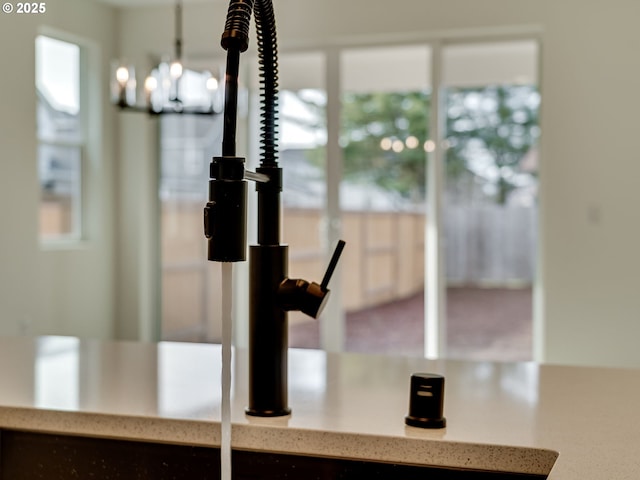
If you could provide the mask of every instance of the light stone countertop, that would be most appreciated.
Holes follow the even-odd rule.
[[[266,420],[243,415],[247,397],[247,351],[234,350],[232,401],[233,447],[457,467],[537,473],[549,472],[551,480],[640,479],[640,370],[572,367],[516,363],[471,362],[352,354],[329,354],[320,351],[291,349],[289,356],[289,403],[294,413],[289,417]],[[103,342],[66,337],[0,337],[0,428],[203,445],[219,445],[221,352],[218,344]],[[447,427],[437,431],[405,426],[404,417],[408,412],[410,374],[418,372],[440,373],[446,377],[445,412]]]

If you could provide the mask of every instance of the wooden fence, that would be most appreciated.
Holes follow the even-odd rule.
[[[344,308],[348,311],[357,310],[414,294],[423,290],[425,274],[425,215],[405,212],[359,212],[344,212],[342,220],[343,238],[348,242],[341,263]],[[536,209],[498,206],[475,206],[470,208],[448,207],[445,213],[445,246],[447,280],[450,285],[488,285],[497,286],[529,284],[533,281],[535,259]],[[205,242],[202,236],[202,204],[182,204],[163,208],[163,275],[163,330],[165,338],[192,338],[214,340],[219,336],[220,273],[217,264],[205,261]],[[287,208],[284,212],[283,241],[290,246],[289,273],[291,277],[320,281],[326,267],[323,215],[320,210]],[[300,315],[291,315],[292,322],[301,320]]]
[[[344,307],[348,310],[356,310],[413,294],[422,290],[424,285],[424,215],[409,213],[348,212],[343,215],[343,237],[347,244],[341,263]],[[206,243],[202,235],[202,204],[183,204],[164,207],[162,213],[162,285],[163,337],[167,339],[199,339],[214,340],[219,337],[220,272],[217,264],[206,261]],[[322,211],[307,209],[285,209],[283,223],[283,240],[290,247],[289,276],[320,282],[327,262],[323,238],[324,225]],[[291,321],[298,321],[302,317],[292,314]]]
[[[446,266],[448,285],[508,286],[513,285],[529,285],[533,282],[535,270],[537,208],[496,205],[474,206],[447,206],[444,214]]]

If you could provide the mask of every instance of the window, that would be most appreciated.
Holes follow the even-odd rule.
[[[46,36],[36,37],[36,84],[37,108],[38,171],[41,195],[39,216],[40,236],[42,240],[76,240],[81,238],[82,163],[84,139],[81,118],[81,87],[80,82],[81,50],[78,45]]]
[[[373,351],[389,353],[422,355],[423,349],[423,324],[425,275],[424,268],[427,152],[430,142],[428,123],[431,92],[427,70],[431,55],[430,47],[423,45],[405,45],[401,46],[349,49],[341,53],[341,122],[340,143],[342,147],[343,171],[340,190],[343,236],[349,247],[344,256],[345,293],[343,307],[346,313],[346,349],[352,351]],[[394,319],[403,317],[408,329],[398,329]]]
[[[279,162],[283,170],[282,214],[283,242],[289,245],[289,275],[293,278],[300,278],[319,282],[324,272],[326,259],[326,243],[324,239],[324,229],[326,197],[326,117],[325,60],[323,54],[318,52],[288,53],[279,57],[280,90],[279,97],[280,113]],[[299,312],[290,312],[290,345],[298,347],[318,347],[320,343],[320,323]]]
[[[495,42],[451,44],[443,49],[442,105],[444,150],[443,219],[441,227],[445,241],[445,256],[447,357],[471,359],[532,360],[533,289],[535,268],[537,228],[538,153],[537,143],[540,132],[538,121],[540,97],[536,83],[537,45],[532,39]]]
[[[533,40],[505,41],[495,43],[411,45],[341,49],[339,64],[329,62],[327,79],[339,76],[339,87],[327,91],[327,122],[341,125],[337,137],[327,133],[328,167],[339,162],[340,176],[327,175],[327,191],[333,191],[332,182],[339,182],[341,236],[348,244],[342,259],[344,283],[342,308],[344,323],[333,322],[327,336],[344,337],[345,350],[482,359],[531,359],[532,298],[535,260],[537,172],[536,168],[537,110],[540,97],[536,87],[537,43]],[[332,107],[332,96],[339,96],[339,114]],[[330,147],[339,142],[341,155],[332,155]],[[301,325],[294,325],[292,338],[297,339]],[[297,225],[284,225],[292,231]]]
[[[334,293],[321,322],[312,321],[302,314],[290,314],[289,346],[467,359],[520,360],[531,359],[537,199],[537,154],[539,93],[536,85],[538,48],[535,40],[504,40],[484,43],[438,42],[412,45],[355,47],[323,52],[290,52],[280,57],[280,163],[283,168],[283,242],[289,245],[289,275],[315,281],[322,277],[335,232],[348,243],[340,263],[340,273],[331,280]],[[184,130],[162,119],[163,329],[164,339],[218,339],[217,264],[204,261],[206,244],[201,236],[201,209],[206,201],[206,168],[214,149],[220,146],[221,124]],[[256,168],[259,137],[258,81],[248,90],[248,169]],[[255,213],[249,192],[249,242]],[[248,292],[245,277],[237,285],[240,299]],[[247,315],[238,315],[237,331]],[[247,78],[258,79],[256,71]]]
[[[219,341],[221,324],[220,301],[221,282],[220,263],[207,261],[207,245],[202,228],[202,208],[207,201],[208,169],[212,156],[220,154],[222,126],[223,117],[164,115],[160,121],[160,188],[162,295],[162,339],[178,341]]]

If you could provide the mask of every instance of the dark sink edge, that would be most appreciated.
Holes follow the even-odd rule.
[[[320,478],[358,478],[377,479],[400,478],[404,480],[422,479],[427,478],[435,480],[535,480],[547,479],[548,475],[529,473],[523,473],[466,468],[392,462],[335,457],[315,456],[308,455],[233,449],[234,461],[258,464],[265,461],[288,462],[292,464],[298,461],[310,464],[315,463],[329,465],[336,468],[337,472],[331,472],[332,475]]]
[[[70,478],[107,478],[116,477],[124,480],[157,479],[218,479],[220,469],[220,448],[189,445],[183,445],[32,432],[15,430],[1,430],[0,435],[0,480],[26,480],[34,478],[41,478],[66,480]],[[291,480],[316,479],[323,480],[361,478],[376,479],[401,478],[405,480],[423,480],[428,473],[428,478],[435,480],[537,480],[547,478],[547,475],[488,471],[484,470],[410,464],[256,451],[237,449],[232,454],[234,478],[273,480],[284,478]]]

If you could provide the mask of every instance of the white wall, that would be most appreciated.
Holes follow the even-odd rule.
[[[117,179],[118,187],[116,237],[118,255],[116,261],[118,276],[116,284],[115,328],[117,337],[123,339],[153,341],[159,339],[160,317],[160,299],[158,295],[160,282],[158,181],[159,175],[157,119],[135,112],[120,112],[118,116],[119,122],[119,171]]]
[[[635,21],[640,16],[640,3],[629,0],[585,2],[574,1],[549,2],[545,14],[543,78],[543,156],[542,173],[543,283],[545,299],[546,359],[551,362],[640,366],[640,350],[636,341],[640,336],[640,298],[638,294],[640,266],[640,218],[637,181],[640,177],[638,134],[640,103],[637,80],[640,76],[640,58],[637,53],[640,42],[640,32]]]
[[[114,54],[116,42],[113,35],[116,25],[116,14],[114,10],[98,3],[81,0],[46,2],[48,12],[41,14],[0,14],[0,64],[4,65],[0,84],[3,105],[0,109],[0,275],[0,334],[66,334],[106,338],[113,335],[114,303],[114,268],[113,213],[115,158],[114,114],[107,103],[108,99],[104,78],[108,75],[108,59]],[[91,50],[89,73],[92,87],[90,103],[91,127],[89,134],[95,147],[89,150],[85,181],[89,195],[86,215],[87,239],[81,245],[70,248],[42,249],[38,241],[38,209],[40,192],[37,175],[35,101],[35,36],[47,32],[58,32],[87,42]]]

